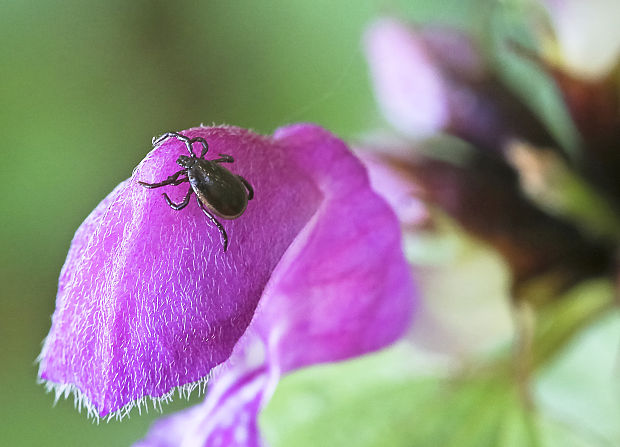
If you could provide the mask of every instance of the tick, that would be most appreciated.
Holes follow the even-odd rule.
[[[180,155],[175,162],[183,168],[159,183],[149,183],[138,181],[139,184],[149,189],[162,187],[168,185],[174,186],[189,182],[190,186],[182,202],[174,203],[165,192],[163,196],[170,207],[175,210],[181,210],[189,204],[192,193],[195,193],[198,204],[204,213],[218,229],[221,235],[223,246],[223,251],[226,252],[228,245],[228,237],[224,228],[215,216],[229,220],[235,219],[241,216],[246,209],[248,202],[254,195],[253,188],[247,180],[223,167],[220,163],[233,163],[234,159],[229,155],[219,153],[219,158],[211,160],[203,159],[208,151],[208,143],[203,137],[190,138],[175,132],[170,132],[163,135],[153,142],[154,146],[169,138],[173,137],[183,141],[191,156]],[[191,145],[195,143],[201,143],[202,149],[200,157],[196,156]]]

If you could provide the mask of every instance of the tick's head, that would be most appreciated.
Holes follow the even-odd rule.
[[[181,166],[185,168],[190,168],[195,164],[196,160],[194,157],[184,156],[186,155],[180,155],[176,162]]]

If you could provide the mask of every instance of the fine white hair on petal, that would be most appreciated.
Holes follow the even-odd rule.
[[[189,400],[193,392],[197,390],[197,395],[200,396],[206,393],[207,385],[216,371],[212,371],[209,375],[197,381],[179,386],[175,387],[167,393],[158,397],[146,396],[129,403],[118,410],[110,413],[103,417],[99,416],[99,412],[86,395],[78,388],[72,384],[60,384],[40,379],[39,383],[43,384],[47,393],[54,393],[54,400],[53,405],[56,405],[60,398],[67,399],[73,394],[74,405],[80,414],[84,408],[88,418],[98,424],[102,418],[107,422],[114,420],[120,421],[130,417],[131,411],[135,408],[140,416],[143,412],[148,413],[149,409],[149,405],[156,411],[163,412],[162,403],[167,404],[171,402],[176,391],[179,397]]]

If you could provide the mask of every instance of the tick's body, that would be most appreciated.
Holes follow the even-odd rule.
[[[191,159],[195,161],[192,166],[188,168],[187,175],[190,185],[200,201],[211,211],[218,216],[224,219],[235,219],[243,214],[248,204],[248,191],[242,180],[225,168],[211,161],[200,159]]]
[[[151,184],[139,181],[142,186],[149,188],[156,188],[168,185],[178,185],[185,182],[189,182],[191,186],[182,202],[177,204],[171,201],[167,194],[163,195],[168,204],[175,210],[180,210],[188,205],[192,192],[196,194],[198,203],[204,213],[218,228],[222,236],[224,251],[227,251],[228,239],[226,232],[221,224],[213,215],[230,220],[235,219],[242,215],[246,208],[249,200],[253,198],[253,188],[243,177],[234,174],[218,163],[233,163],[234,159],[230,155],[219,154],[221,158],[210,160],[203,159],[208,150],[207,141],[200,137],[191,139],[178,133],[167,133],[153,143],[157,144],[169,137],[174,137],[184,142],[191,156],[180,155],[176,162],[184,169],[182,169],[161,182]],[[203,146],[202,155],[198,157],[193,153],[192,145],[197,141]],[[179,179],[180,175],[186,176]]]

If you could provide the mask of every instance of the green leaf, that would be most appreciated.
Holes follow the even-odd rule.
[[[545,411],[556,423],[556,431],[560,427],[590,441],[587,445],[614,446],[620,445],[620,385],[619,380],[620,316],[616,310],[580,334],[562,354],[542,372],[536,386],[537,400]]]
[[[452,380],[438,375],[416,374],[415,354],[410,347],[402,344],[383,352],[345,363],[317,367],[302,371],[284,379],[272,402],[263,413],[261,422],[268,441],[272,446],[340,446],[344,445],[367,446],[444,446],[465,447],[496,446],[501,438],[517,440],[512,445],[526,445],[519,441],[528,436],[518,423],[506,430],[503,421],[519,409],[517,395],[510,382],[502,378],[479,378],[471,380]]]
[[[620,316],[614,311],[589,327],[557,354],[554,361],[541,371],[534,385],[534,406],[525,403],[509,368],[480,368],[474,372],[457,372],[450,363],[436,362],[437,358],[421,353],[405,342],[378,353],[346,362],[309,368],[284,378],[270,403],[261,416],[261,426],[268,442],[273,446],[320,446],[471,447],[588,447],[620,445],[620,390],[617,381],[618,348],[620,344]]]

